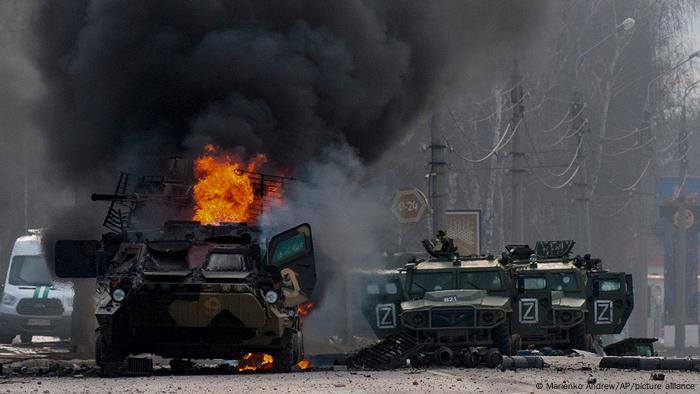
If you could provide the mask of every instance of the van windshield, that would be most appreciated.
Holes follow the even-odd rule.
[[[9,277],[9,283],[17,286],[28,285],[32,286],[45,285],[52,285],[52,279],[45,262],[44,255],[27,255],[25,256],[19,255],[13,257]]]

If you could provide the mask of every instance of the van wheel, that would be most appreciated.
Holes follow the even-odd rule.
[[[26,344],[30,344],[32,341],[33,336],[28,334],[21,334],[20,337],[21,343]]]
[[[13,341],[16,335],[8,334],[0,334],[0,344],[12,344]]]

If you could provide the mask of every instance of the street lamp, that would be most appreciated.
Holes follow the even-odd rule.
[[[585,56],[597,48],[610,38],[616,34],[631,30],[635,25],[636,21],[632,18],[627,18],[617,25],[613,31],[605,37],[595,44],[583,52],[577,57],[575,65],[575,77],[578,81],[578,70]]]
[[[645,103],[645,111],[649,111],[649,104],[651,85],[656,81],[663,76],[675,71],[685,64],[691,61],[695,58],[700,57],[700,50],[691,53],[685,60],[679,62],[673,66],[659,73],[657,76],[650,80],[647,86],[646,96]]]

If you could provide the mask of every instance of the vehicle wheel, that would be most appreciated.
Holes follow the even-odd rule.
[[[10,334],[0,334],[0,344],[12,344],[13,341],[16,335]]]
[[[98,367],[101,366],[102,356],[101,358],[102,348],[102,343],[101,336],[102,335],[98,334],[95,337],[95,362]]]
[[[518,334],[513,334],[510,336],[509,347],[509,352],[511,352],[507,355],[516,355],[519,350],[521,350],[522,346],[522,340],[520,335]]]
[[[493,330],[493,344],[499,351],[503,355],[510,355],[509,351],[510,345],[510,328],[507,321],[497,326]]]
[[[32,340],[33,336],[28,334],[21,334],[20,337],[21,343],[26,344],[30,344]]]
[[[282,373],[291,372],[292,368],[298,360],[296,359],[299,355],[300,347],[299,341],[300,337],[296,332],[286,331],[281,341],[283,346],[281,349],[273,353],[274,361],[272,371],[278,373]]]
[[[120,367],[127,355],[120,349],[106,344],[102,337],[102,335],[98,333],[96,336],[95,353],[95,358],[96,364],[101,368],[101,375],[106,376],[115,376],[121,369]]]
[[[593,339],[591,335],[586,333],[585,323],[581,323],[571,328],[569,333],[570,337],[570,343],[572,348],[586,351],[591,352],[593,345]]]

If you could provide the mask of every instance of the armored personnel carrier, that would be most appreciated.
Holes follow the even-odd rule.
[[[509,274],[494,256],[460,256],[450,239],[443,235],[438,241],[426,240],[423,243],[431,258],[427,260],[413,260],[394,273],[386,272],[367,277],[364,284],[365,290],[364,313],[379,338],[384,338],[377,348],[362,350],[352,361],[355,365],[371,367],[390,367],[416,353],[428,354],[437,364],[448,365],[471,358],[472,347],[496,348],[503,354],[510,354],[513,346],[510,327],[511,303],[511,284]],[[390,355],[388,360],[382,360],[382,353]]]
[[[131,194],[95,195],[93,199],[112,201],[105,225],[114,231],[105,234],[100,241],[82,240],[61,240],[55,244],[55,270],[58,278],[96,278],[96,316],[98,325],[96,339],[96,360],[105,375],[120,371],[129,355],[148,353],[174,359],[244,359],[251,354],[265,353],[262,368],[288,372],[303,357],[303,343],[297,307],[308,301],[313,291],[316,279],[312,236],[309,224],[303,224],[273,236],[267,242],[262,238],[260,228],[244,223],[222,223],[218,225],[203,225],[195,221],[168,221],[158,229],[146,229],[133,225],[133,219],[145,214],[140,211],[146,201],[185,203],[187,195],[145,194],[140,192]],[[148,186],[139,190],[176,190],[171,187],[153,187],[152,180],[147,180]],[[118,186],[117,191],[125,191],[126,187]]]
[[[516,339],[515,344],[523,343],[528,345],[572,348],[589,351],[593,350],[594,336],[621,332],[633,309],[633,291],[631,274],[603,271],[600,259],[592,259],[590,255],[570,257],[575,242],[571,241],[538,241],[533,251],[528,245],[507,245],[501,260],[508,268],[515,286],[513,301],[515,312],[511,327]]]

